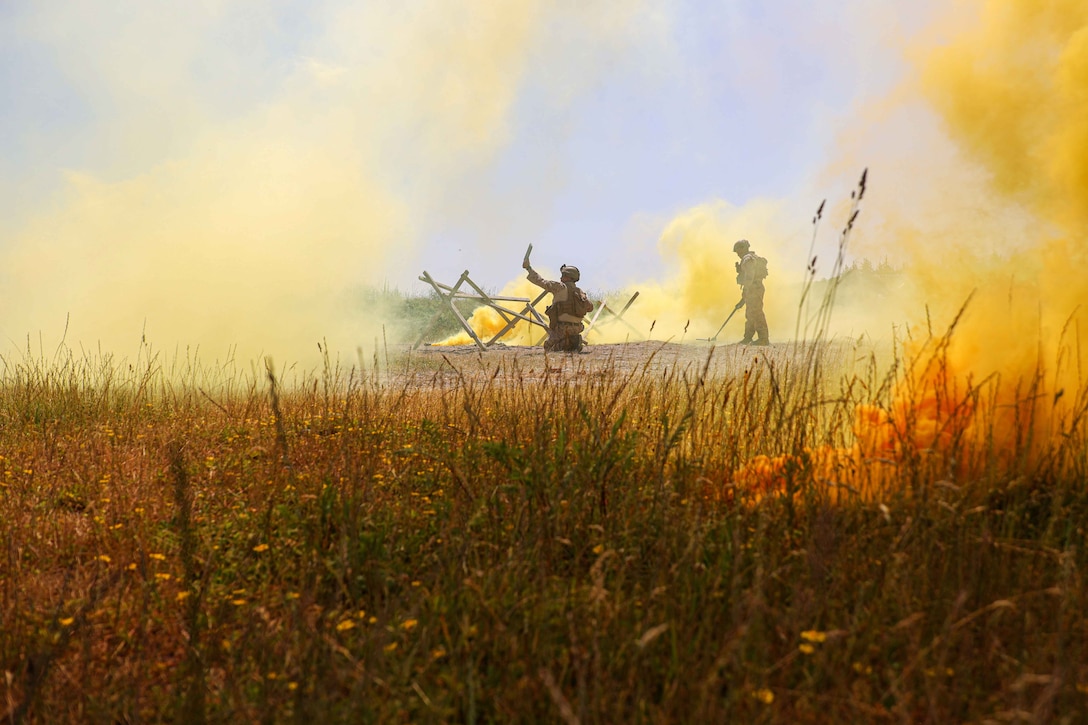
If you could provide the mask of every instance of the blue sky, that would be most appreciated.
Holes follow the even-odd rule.
[[[906,72],[902,60],[886,49],[874,48],[876,36],[840,17],[841,7],[835,10],[821,3],[689,3],[674,7],[667,59],[658,68],[626,64],[604,74],[571,105],[556,107],[538,87],[549,80],[530,75],[511,113],[512,137],[491,165],[467,176],[468,193],[492,206],[463,220],[455,212],[443,217],[435,238],[452,242],[461,252],[449,262],[455,267],[480,268],[479,247],[472,242],[493,235],[516,252],[524,247],[518,233],[527,218],[538,222],[524,237],[554,264],[577,259],[588,268],[609,268],[635,280],[657,262],[652,258],[631,258],[623,252],[624,233],[633,220],[649,218],[660,225],[682,210],[720,198],[739,207],[756,198],[780,199],[798,211],[796,224],[807,232],[808,216],[825,194],[848,193],[849,186],[818,189],[813,182],[835,150],[837,133],[861,103],[887,90]],[[554,174],[561,177],[548,195],[533,195],[533,189]],[[858,57],[878,50],[884,55],[869,63],[858,62]],[[895,15],[889,5],[887,23]]]

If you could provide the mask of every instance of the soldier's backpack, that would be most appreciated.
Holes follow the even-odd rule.
[[[752,272],[752,276],[755,281],[761,281],[769,275],[768,268],[768,263],[767,259],[753,253]]]

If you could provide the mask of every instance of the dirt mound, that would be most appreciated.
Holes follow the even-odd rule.
[[[512,376],[522,380],[559,375],[566,376],[643,373],[663,374],[689,371],[693,375],[701,374],[705,368],[710,376],[737,374],[754,364],[772,360],[781,360],[797,354],[797,347],[791,343],[758,347],[733,344],[681,343],[654,341],[619,343],[587,345],[581,353],[548,353],[541,347],[494,345],[485,352],[474,345],[456,346],[424,346],[405,353],[403,370],[422,382],[429,377],[443,381],[467,378]]]

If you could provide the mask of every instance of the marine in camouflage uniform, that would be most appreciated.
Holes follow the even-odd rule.
[[[545,351],[578,352],[584,347],[581,335],[584,329],[583,320],[585,314],[582,300],[586,299],[584,294],[576,285],[580,278],[580,271],[575,267],[565,265],[561,267],[561,281],[544,280],[536,271],[531,268],[526,260],[524,267],[528,272],[526,279],[552,294],[552,303],[545,311],[549,319],[548,337],[544,344]]]
[[[744,337],[740,344],[769,345],[768,326],[763,307],[765,289],[763,281],[766,269],[761,265],[747,240],[740,240],[734,244],[733,250],[741,259],[736,264],[737,282],[742,288],[742,298],[744,302],[746,316]]]

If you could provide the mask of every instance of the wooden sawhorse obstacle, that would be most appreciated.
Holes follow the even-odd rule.
[[[454,285],[445,285],[434,280],[425,270],[418,279],[430,285],[442,300],[444,309],[440,309],[423,329],[420,336],[413,345],[413,349],[418,348],[429,331],[448,308],[459,322],[464,330],[481,350],[485,351],[513,329],[518,321],[524,321],[532,325],[538,325],[547,332],[548,324],[535,307],[547,293],[543,291],[533,300],[523,297],[514,297],[489,295],[470,279],[468,270],[465,270]],[[476,306],[485,305],[495,310],[506,324],[486,342],[482,340],[455,304],[459,301],[472,301]],[[467,284],[474,292],[463,291],[461,287]],[[508,304],[515,304],[512,309]]]
[[[469,271],[465,270],[454,285],[446,285],[436,281],[426,270],[418,279],[430,285],[443,302],[443,308],[438,311],[423,329],[420,336],[413,345],[412,349],[418,348],[430,330],[448,307],[464,330],[481,350],[486,351],[511,330],[520,321],[540,326],[546,334],[537,344],[547,338],[548,322],[536,309],[536,305],[541,302],[548,293],[544,290],[535,298],[489,295],[470,279]],[[459,301],[469,301],[492,308],[506,322],[503,327],[484,343],[455,303]],[[586,325],[584,336],[602,326],[618,322],[623,324],[641,338],[642,334],[622,317],[640,294],[636,291],[618,314],[602,300]],[[461,289],[466,283],[474,292],[468,292]],[[603,312],[608,314],[604,319],[600,319]],[[505,305],[515,304],[513,308]]]
[[[587,337],[590,332],[597,331],[599,328],[609,324],[620,323],[624,325],[640,339],[643,339],[643,334],[627,321],[623,319],[623,316],[635,301],[639,295],[637,290],[618,313],[613,310],[606,302],[600,302],[596,310],[590,319],[584,333]],[[608,313],[602,320],[601,318],[602,313]]]

